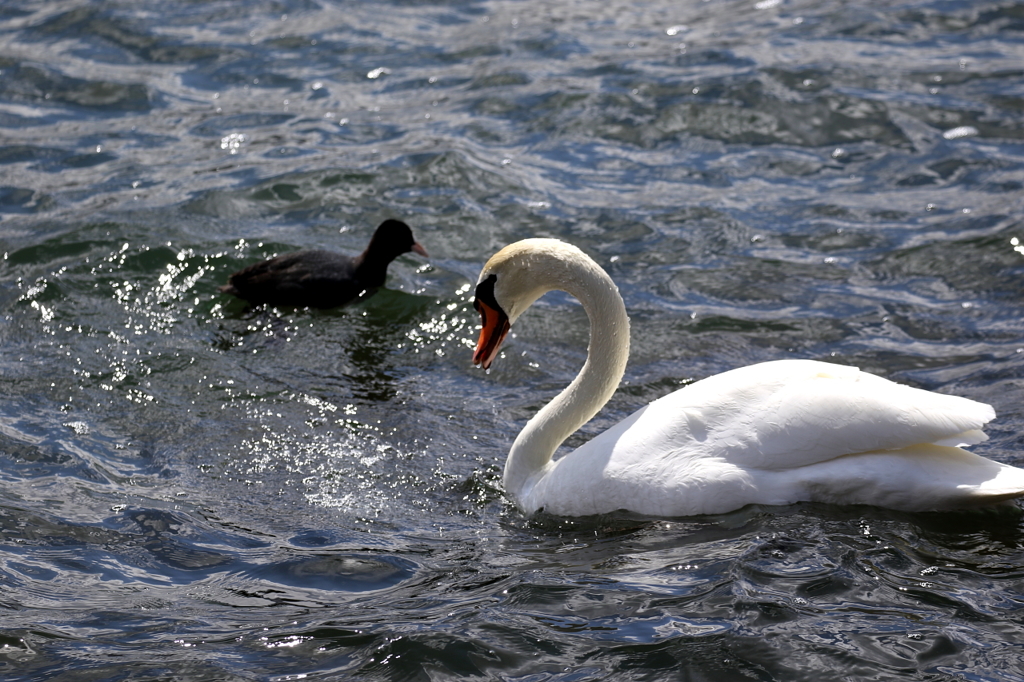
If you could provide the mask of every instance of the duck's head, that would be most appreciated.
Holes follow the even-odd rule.
[[[401,220],[389,219],[381,223],[376,230],[366,251],[369,258],[382,260],[389,262],[400,255],[410,252],[414,252],[424,257],[428,256],[426,250],[414,238],[410,227]]]
[[[523,240],[506,246],[487,261],[479,277],[475,293],[474,306],[481,316],[481,330],[472,362],[488,370],[511,326],[525,310],[546,292],[565,287],[566,278],[571,277],[570,268],[572,261],[589,260],[578,248],[555,239],[536,238]]]

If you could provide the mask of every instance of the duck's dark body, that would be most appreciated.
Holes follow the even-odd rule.
[[[414,240],[410,228],[402,221],[388,220],[379,226],[365,251],[357,256],[353,257],[321,250],[305,250],[282,255],[247,267],[231,275],[228,284],[220,288],[222,292],[233,294],[254,304],[322,308],[332,308],[347,304],[360,297],[370,295],[385,282],[388,265],[399,255],[412,251],[427,256],[426,251]]]

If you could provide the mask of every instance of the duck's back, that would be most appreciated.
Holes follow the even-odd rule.
[[[287,306],[306,306],[320,308],[331,308],[350,302],[366,290],[380,285],[361,281],[358,275],[356,260],[351,257],[322,250],[306,250],[286,254],[254,264],[232,275],[224,290],[245,299],[251,303]]]

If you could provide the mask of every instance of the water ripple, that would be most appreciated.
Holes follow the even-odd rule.
[[[528,236],[554,236],[577,243],[611,273],[625,296],[634,334],[626,382],[602,413],[567,443],[574,447],[642,404],[703,376],[762,360],[805,356],[844,362],[915,385],[990,402],[1000,413],[979,453],[1024,466],[1022,302],[1021,11],[1015,2],[593,2],[319,3],[303,1],[137,3],[15,0],[0,7],[0,525],[0,674],[6,679],[338,680],[356,677],[542,679],[1019,679],[1023,527],[1019,506],[975,514],[900,514],[877,509],[798,505],[690,519],[521,517],[501,493],[500,470],[513,434],[584,362],[586,317],[570,296],[547,296],[519,320],[496,368],[486,375],[469,366],[476,322],[470,291],[482,261],[505,243]],[[385,217],[405,219],[433,257],[399,257],[377,296],[343,310],[254,309],[217,291],[230,272],[260,259],[304,247],[358,253]]]

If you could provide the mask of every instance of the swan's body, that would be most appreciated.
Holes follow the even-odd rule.
[[[750,504],[782,505],[803,501],[875,505],[913,512],[985,505],[1024,495],[1024,470],[980,457],[958,447],[986,440],[981,428],[996,415],[990,406],[959,397],[933,393],[900,385],[851,367],[808,360],[784,360],[753,365],[710,377],[656,400],[557,461],[550,459],[561,443],[596,414],[614,392],[623,375],[629,351],[629,323],[621,296],[607,274],[579,249],[554,239],[529,239],[508,246],[488,261],[477,284],[476,305],[484,320],[474,362],[489,368],[511,323],[544,292],[559,288],[579,298],[592,322],[588,359],[577,378],[532,419],[514,441],[504,469],[504,488],[523,511],[583,516],[623,509],[646,515],[677,516],[726,512]]]

